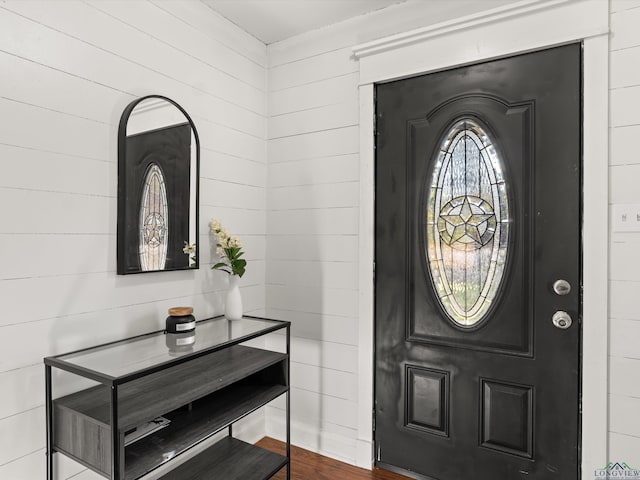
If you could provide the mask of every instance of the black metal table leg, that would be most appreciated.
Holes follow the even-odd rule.
[[[290,379],[290,325],[288,325],[286,329],[286,352],[288,357],[287,368],[287,384],[288,388],[286,394],[286,455],[288,460],[287,467],[287,480],[290,480],[291,474],[291,451],[290,446],[291,442],[290,437],[290,394],[291,390]]]
[[[117,385],[111,385],[111,395],[110,404],[111,408],[110,417],[111,432],[112,436],[111,443],[111,478],[114,480],[121,480],[120,469],[120,457],[119,440],[118,417],[118,397],[117,395],[118,389]]]
[[[53,480],[53,435],[52,401],[52,389],[51,366],[45,365],[45,383],[46,397],[45,401],[46,421],[46,476],[47,480]]]

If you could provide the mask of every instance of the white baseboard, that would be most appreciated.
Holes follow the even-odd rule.
[[[350,438],[330,432],[320,430],[316,427],[292,420],[291,425],[291,444],[336,460],[367,469],[371,470],[371,446],[368,442]],[[266,435],[284,442],[286,434],[285,420],[266,413]],[[368,457],[368,462],[364,459]]]
[[[370,440],[358,439],[356,446],[356,466],[370,470],[371,470],[373,465],[374,452],[373,451],[373,445]]]
[[[236,423],[233,428],[233,433],[234,437],[238,438],[248,443],[253,444],[266,436],[265,413],[265,408],[263,407],[255,412]]]
[[[264,408],[262,408],[234,424],[233,427],[233,436],[248,443],[254,444],[265,436],[265,415]],[[176,458],[164,466],[160,467],[148,475],[142,478],[142,480],[154,480],[169,472],[178,466],[217,442],[222,438],[227,436],[228,431],[225,429]]]

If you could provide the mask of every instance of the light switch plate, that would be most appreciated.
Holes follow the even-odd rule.
[[[618,204],[612,206],[612,232],[640,232],[640,204]]]

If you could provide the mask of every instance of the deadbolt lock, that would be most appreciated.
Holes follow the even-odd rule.
[[[557,295],[562,296],[569,294],[571,290],[571,286],[569,282],[563,279],[558,279],[560,280],[555,281],[553,285],[553,289],[554,291]]]
[[[552,319],[554,326],[560,329],[567,329],[571,326],[572,322],[571,316],[565,311],[556,311],[553,316]]]

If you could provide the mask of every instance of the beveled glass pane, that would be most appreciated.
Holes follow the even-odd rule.
[[[435,222],[435,220],[433,204],[436,200],[437,193],[436,188],[432,187],[430,190],[429,199],[429,203],[427,211],[427,224],[432,226]]]
[[[501,166],[501,162],[496,151],[495,146],[491,145],[486,148],[486,152],[488,153],[490,163],[493,167],[493,172],[496,178],[495,181],[500,182],[504,182],[504,178],[503,173]]]
[[[461,326],[471,326],[483,320],[495,299],[504,274],[507,255],[510,222],[507,189],[501,160],[489,134],[479,123],[471,119],[465,119],[456,123],[443,137],[434,164],[427,201],[426,250],[428,267],[436,293],[445,312],[452,321]]]
[[[438,155],[435,168],[441,168],[445,160],[445,155],[446,157],[447,152],[441,150],[438,154]],[[434,177],[433,176],[431,186],[434,187],[438,187],[437,181],[439,180],[438,178]]]

